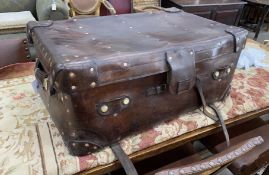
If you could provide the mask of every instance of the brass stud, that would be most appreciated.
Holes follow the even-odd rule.
[[[215,77],[219,77],[219,73],[220,75],[219,71],[215,71],[217,72],[214,72]]]
[[[128,105],[130,103],[130,99],[127,97],[125,98],[124,98],[122,102],[123,102],[124,105]]]
[[[107,105],[102,105],[100,109],[102,113],[104,113],[108,112],[108,108],[109,109]]]
[[[75,77],[75,73],[71,72],[69,74],[70,78],[74,78]]]
[[[71,86],[71,89],[74,90],[78,87],[75,86]]]
[[[231,70],[230,68],[227,68],[227,73],[229,74]]]
[[[97,85],[95,84],[97,83],[93,82],[89,85],[93,88]]]

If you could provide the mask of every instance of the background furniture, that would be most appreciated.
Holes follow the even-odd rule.
[[[108,0],[112,5],[116,11],[116,14],[125,14],[132,13],[133,8],[132,5],[133,5],[132,2],[134,0]],[[101,16],[111,15],[110,14],[110,13],[108,9],[103,6],[101,6]]]
[[[231,145],[234,145],[241,141],[258,135],[263,137],[264,143],[248,154],[243,156],[235,161],[228,167],[233,174],[254,174],[265,167],[269,168],[269,137],[268,133],[269,128],[269,124],[263,120],[259,118],[246,122],[240,125],[240,129],[236,126],[229,128],[229,130],[231,141]],[[226,145],[225,140],[222,139],[222,133],[219,132],[202,139],[202,143],[213,153],[218,153],[225,149]]]
[[[269,12],[269,1],[267,0],[244,0],[249,3],[245,6],[243,15],[242,16],[242,20],[241,25],[250,29],[254,30],[255,34],[254,36],[254,40],[257,40],[259,34],[262,26],[265,20],[265,19]]]
[[[187,12],[203,17],[219,22],[229,25],[238,25],[239,20],[241,15],[243,6],[247,3],[240,0],[187,0],[165,0],[167,1],[163,1],[162,6],[167,7],[176,7],[182,9]]]
[[[105,6],[108,10],[109,10],[110,14],[115,15],[116,13],[116,11],[112,5],[106,0],[69,0],[70,12],[70,16],[73,17],[77,16],[78,15],[87,15],[100,16],[100,13],[101,5]]]
[[[66,4],[64,0],[0,0],[0,13],[12,12],[29,11],[30,11],[37,20],[58,20],[67,19],[68,17],[68,9]],[[56,9],[53,8],[56,6]],[[56,5],[51,5],[54,4]]]

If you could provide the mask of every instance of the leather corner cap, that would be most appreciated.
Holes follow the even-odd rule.
[[[33,75],[34,73],[35,62],[27,62],[25,63],[19,63],[13,64],[0,68],[0,80],[15,78],[16,78],[29,75]]]
[[[260,136],[264,139],[264,143],[263,143],[252,150],[248,153],[235,160],[229,167],[230,170],[235,174],[250,174],[261,168],[267,164],[268,164],[269,160],[269,136],[268,132],[269,130],[269,124],[265,124],[267,125],[262,126],[250,131],[238,136],[233,138],[230,140],[231,146],[232,146],[244,140],[249,139],[256,136]],[[218,145],[213,148],[218,152],[219,152],[223,151],[226,147],[226,143],[225,142]]]

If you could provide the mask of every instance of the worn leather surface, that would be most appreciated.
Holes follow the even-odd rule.
[[[25,37],[23,38],[18,38],[4,39],[0,40],[0,68],[1,68],[8,65],[23,62],[28,62],[32,60],[30,60],[29,49],[26,38]]]
[[[250,174],[255,172],[264,166],[268,164],[269,158],[269,134],[268,136],[269,125],[267,124],[265,125],[260,127],[233,138],[231,140],[231,145],[234,145],[242,141],[258,135],[262,136],[264,140],[264,144],[258,145],[255,149],[251,151],[247,154],[241,157],[232,163],[229,167],[230,170],[235,174]],[[225,147],[225,143],[223,143],[216,146],[215,149],[217,152],[221,152]]]
[[[201,81],[203,91],[207,104],[223,99],[228,91],[241,49],[244,48],[247,32],[241,28],[231,27],[182,12],[175,13],[159,12],[157,13],[145,13],[71,20],[51,22],[32,22],[28,24],[28,34],[36,49],[39,60],[36,71],[37,78],[45,87],[40,89],[40,93],[53,119],[61,133],[72,154],[81,155],[118,141],[124,137],[147,128],[161,121],[170,119],[181,113],[193,110],[201,106],[201,100],[194,85],[197,75]],[[183,52],[184,54],[176,54],[174,59],[178,59],[171,68],[167,62],[170,52],[178,53]],[[177,94],[171,93],[170,88],[176,84],[178,85]],[[174,81],[168,81],[167,75],[174,75]],[[193,61],[184,59],[195,59],[195,75],[193,71]],[[48,76],[38,76],[40,71]],[[118,105],[119,97],[124,100]],[[184,83],[187,79],[191,83]],[[213,75],[218,72],[217,78]],[[187,52],[192,57],[186,56]],[[225,30],[229,30],[228,34]]]

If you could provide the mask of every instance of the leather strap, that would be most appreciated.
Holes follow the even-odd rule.
[[[214,111],[219,120],[218,120],[220,123],[225,137],[227,146],[228,147],[230,146],[230,142],[229,135],[225,122],[224,122],[222,114],[220,112],[217,107],[213,104],[209,106],[214,110]]]
[[[201,81],[198,77],[196,80],[196,85],[200,98],[202,102],[203,108],[203,113],[210,118],[215,121],[217,121],[219,122],[221,126],[226,140],[227,146],[228,148],[230,144],[230,141],[228,131],[225,123],[223,119],[223,117],[221,113],[218,109],[214,104],[212,104],[208,106],[205,99],[202,88]],[[215,115],[212,115],[209,111],[208,113],[207,107],[209,107],[214,110]]]
[[[169,73],[168,71],[167,83],[169,86],[169,90],[171,94],[178,95],[187,91],[191,89],[193,86],[195,82],[196,71],[195,70],[195,63],[194,52],[186,49],[180,49],[176,50],[168,51],[166,56],[166,60],[170,69]]]
[[[127,175],[138,175],[138,174],[133,164],[129,158],[122,149],[119,143],[115,143],[110,146],[113,152],[120,162],[124,169]]]

